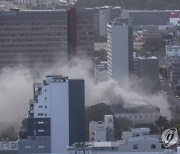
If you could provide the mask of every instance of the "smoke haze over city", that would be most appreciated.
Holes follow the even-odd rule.
[[[96,84],[92,76],[89,71],[92,66],[92,62],[88,59],[80,60],[79,58],[75,58],[71,63],[67,64],[57,64],[50,69],[45,69],[41,71],[41,73],[35,76],[29,69],[21,67],[9,68],[5,68],[2,72],[0,78],[0,96],[1,98],[0,109],[2,109],[0,113],[0,122],[16,122],[20,123],[24,117],[26,117],[28,106],[29,101],[33,96],[33,83],[38,82],[42,82],[46,75],[52,74],[55,75],[60,75],[67,76],[70,78],[78,78],[85,79],[86,106],[95,105],[93,104],[102,103],[110,104],[113,103],[119,103],[118,99],[119,100],[123,100],[125,106],[129,105],[133,106],[151,104],[159,108],[162,115],[168,117],[170,117],[168,102],[166,97],[160,93],[149,95],[141,93],[136,93],[128,88],[128,87],[121,84],[118,85],[114,80],[108,80],[107,82],[103,82]],[[133,81],[129,83],[134,83]],[[135,91],[139,91],[138,89]]]

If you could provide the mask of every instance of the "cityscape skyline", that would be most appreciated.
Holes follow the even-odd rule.
[[[120,2],[110,1],[100,3],[96,0],[90,0],[87,7],[86,0],[71,1],[43,0],[11,0],[0,2],[0,96],[1,100],[0,107],[0,154],[61,154],[101,154],[105,153],[118,154],[129,154],[134,153],[145,154],[149,153],[156,154],[180,154],[180,143],[177,136],[180,130],[180,10],[167,9],[166,2],[161,1],[163,9],[154,10],[160,5],[154,1],[154,9],[150,9],[153,4],[146,0],[148,6],[142,2],[143,9],[140,5],[139,0],[135,0],[138,4],[132,4],[136,9],[131,6],[129,1],[120,0]],[[175,8],[173,2],[171,8]]]

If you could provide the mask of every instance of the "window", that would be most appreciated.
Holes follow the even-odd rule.
[[[154,144],[152,144],[151,147],[151,149],[156,149],[156,145]]]
[[[138,145],[136,144],[134,144],[133,147],[133,149],[138,149]]]
[[[44,114],[43,113],[39,113],[38,116],[43,116]]]
[[[165,149],[165,148],[164,144],[161,144],[161,149]]]

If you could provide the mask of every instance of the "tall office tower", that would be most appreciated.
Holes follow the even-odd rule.
[[[107,25],[111,20],[112,22],[115,18],[119,18],[121,14],[121,8],[119,7],[105,6],[103,7],[98,7],[94,8],[94,25],[95,35],[97,36],[101,36],[106,37],[107,35],[106,28],[107,30]]]
[[[70,57],[77,54],[86,54],[91,56],[93,52],[94,48],[94,25],[93,16],[94,18],[93,10],[91,9],[80,9],[70,8],[68,11],[68,32],[69,30],[68,41],[69,51]]]
[[[107,26],[107,35],[108,55],[108,77],[113,79],[118,82],[119,82],[130,79],[129,78],[129,76],[132,72],[133,68],[133,44],[133,40],[132,27],[131,27],[129,19],[125,18],[118,18],[113,22],[109,23]]]
[[[84,84],[84,80],[76,79],[68,79],[67,77],[57,76],[46,76],[46,80],[44,80],[42,84],[34,84],[34,99],[30,101],[30,107],[28,116],[27,121],[27,129],[26,129],[20,133],[19,150],[19,154],[34,153],[67,153],[67,146],[71,145],[75,142],[85,142],[85,128],[84,109],[85,103]]]
[[[134,58],[134,73],[139,79],[139,85],[144,91],[149,92],[153,92],[159,89],[159,62],[157,57],[136,57],[138,58]]]
[[[54,64],[63,60],[68,60],[68,56],[74,55],[79,52],[82,54],[86,53],[90,56],[93,52],[94,47],[93,10],[89,9],[78,9],[72,8],[69,10],[59,10],[55,11],[53,10],[25,11],[21,11],[17,10],[0,12],[0,68],[7,66],[14,66],[18,64],[22,64],[32,68],[38,64],[42,64],[42,66],[48,67]]]
[[[21,64],[29,66],[35,66],[42,63],[44,67],[44,65],[53,64],[60,61],[58,60],[63,57],[67,59],[68,51],[67,53],[68,48],[67,43],[68,35],[67,24],[67,12],[64,10],[60,10],[58,11],[10,11],[0,12],[0,67],[9,66],[13,66],[17,64]]]

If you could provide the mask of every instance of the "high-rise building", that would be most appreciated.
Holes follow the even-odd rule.
[[[14,66],[18,64],[22,64],[32,68],[38,64],[42,64],[42,66],[53,66],[51,65],[63,60],[67,61],[69,57],[78,53],[79,52],[85,54],[92,55],[93,50],[94,46],[94,36],[93,11],[88,9],[78,9],[72,8],[69,10],[42,10],[34,11],[36,10],[24,11],[16,10],[8,11],[4,11],[0,12],[0,68],[7,66]]]
[[[84,109],[85,103],[84,84],[84,80],[76,79],[68,79],[67,77],[57,76],[46,76],[46,80],[44,80],[42,84],[34,84],[34,99],[30,101],[30,107],[28,116],[27,121],[27,125],[25,131],[21,131],[20,133],[19,150],[19,154],[34,153],[65,153],[67,149],[67,146],[71,145],[76,142],[85,142],[85,128]]]
[[[151,92],[155,91],[159,89],[159,62],[157,57],[136,57],[138,58],[134,58],[134,75],[136,75],[138,77],[139,81],[139,86],[143,88],[143,90],[147,92]]]
[[[133,51],[132,53],[133,47],[133,40],[132,27],[131,27],[129,19],[125,18],[118,18],[113,22],[109,23],[107,26],[107,34],[108,54],[108,74],[109,78],[111,78],[117,81],[127,80],[129,78],[129,74],[131,74],[133,67],[132,69],[133,63]]]
[[[132,24],[133,26],[146,25],[167,25],[169,22],[170,12],[173,12],[170,10],[122,10],[122,17],[131,18],[132,18]]]
[[[92,55],[94,48],[94,19],[93,21],[94,14],[92,9],[80,9],[70,8],[68,11],[68,35],[68,43],[70,56],[72,56],[76,54],[83,54],[92,56]]]
[[[35,64],[50,64],[58,62],[60,58],[67,58],[68,53],[67,50],[68,49],[67,42],[68,38],[67,19],[67,14],[65,10],[61,10],[57,11],[8,11],[0,13],[0,67],[9,66],[13,66],[17,64],[21,64],[29,66]]]
[[[107,24],[112,21],[116,18],[119,18],[121,14],[121,7],[104,6],[102,7],[98,7],[94,8],[94,26],[95,34],[96,36],[105,37],[107,36],[107,30],[106,32],[107,27]]]

